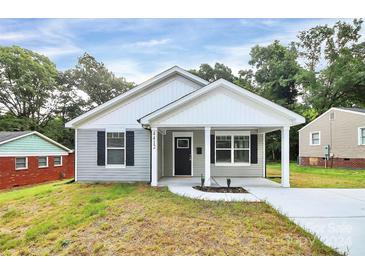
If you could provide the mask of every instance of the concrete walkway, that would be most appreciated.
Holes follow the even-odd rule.
[[[365,255],[365,189],[325,189],[283,188],[278,184],[262,178],[232,178],[232,186],[241,186],[248,190],[250,194],[234,194],[206,193],[193,189],[192,186],[199,184],[199,179],[193,178],[183,182],[180,178],[163,180],[163,184],[168,186],[170,191],[178,195],[199,199],[219,201],[265,201],[283,214],[287,216],[297,224],[316,235],[326,244],[350,255]],[[225,178],[219,179],[215,178],[215,184],[225,186]]]

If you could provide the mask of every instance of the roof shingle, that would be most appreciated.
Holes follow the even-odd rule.
[[[32,131],[17,131],[13,132],[5,131],[0,131],[0,143],[1,143],[8,140],[30,133]]]

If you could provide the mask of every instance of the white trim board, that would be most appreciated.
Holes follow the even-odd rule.
[[[48,152],[36,153],[38,152],[32,153],[28,153],[20,152],[16,153],[12,152],[4,152],[0,154],[0,157],[24,157],[41,156],[65,156],[69,155],[68,153],[64,152],[58,153],[50,152],[46,153]]]
[[[71,128],[76,128],[84,120],[88,118],[93,115],[97,116],[97,114],[115,105],[120,103],[134,95],[155,84],[171,76],[172,75],[177,74],[182,76],[195,82],[205,86],[209,83],[205,80],[177,66],[175,66],[166,70],[152,78],[146,81],[126,92],[104,103],[85,113],[66,123],[65,126]]]
[[[172,132],[172,167],[173,171],[172,172],[172,176],[184,176],[182,175],[175,175],[175,137],[191,137],[191,142],[190,146],[191,154],[191,175],[193,178],[193,166],[194,168],[193,161],[193,155],[194,151],[193,146],[194,142],[193,141],[193,132]],[[189,176],[188,174],[187,176]]]

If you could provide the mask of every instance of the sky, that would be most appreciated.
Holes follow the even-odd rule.
[[[295,40],[299,31],[308,29],[320,24],[332,24],[340,19],[0,19],[0,46],[18,45],[45,55],[53,61],[59,70],[66,70],[75,66],[78,57],[87,52],[103,63],[114,73],[138,84],[168,68],[177,65],[185,69],[198,68],[200,64],[205,63],[212,65],[216,62],[223,63],[231,68],[235,74],[240,70],[249,68],[249,53],[251,48],[256,45],[266,46],[276,40],[286,44]]]

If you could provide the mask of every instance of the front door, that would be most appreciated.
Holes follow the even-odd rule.
[[[174,159],[175,171],[175,175],[192,175],[191,170],[191,137],[175,137],[174,143],[175,145],[175,149],[174,153],[175,155]]]

